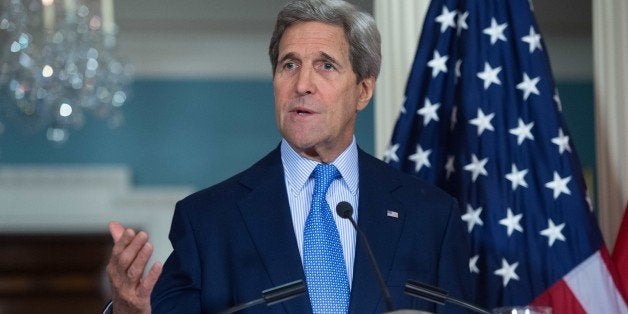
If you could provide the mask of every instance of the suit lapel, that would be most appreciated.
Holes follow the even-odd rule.
[[[249,195],[241,200],[238,204],[249,233],[273,286],[279,285],[305,278],[292,223],[279,150],[276,149],[252,168],[256,170],[241,178],[240,183],[251,189]],[[288,313],[300,313],[309,312],[310,306],[308,296],[304,295],[282,304]]]
[[[391,196],[391,191],[400,186],[396,179],[390,176],[390,171],[378,163],[381,163],[360,150],[359,158],[360,180],[359,186],[360,190],[358,217],[358,224],[365,234],[370,244],[385,281],[391,268],[394,255],[404,222],[405,215],[399,202]],[[383,302],[375,273],[371,265],[366,248],[358,235],[355,257],[353,285],[352,286],[350,312],[355,313],[375,313],[379,304]],[[398,217],[394,217],[396,212]]]
[[[238,203],[241,212],[249,233],[273,286],[305,278],[292,223],[279,150],[276,149],[253,167],[252,171],[240,179],[240,183],[250,189],[250,193]],[[358,224],[366,235],[385,281],[389,273],[406,214],[398,201],[390,194],[400,183],[390,174],[390,170],[381,165],[376,159],[359,150],[360,192]],[[356,250],[350,308],[351,313],[374,313],[382,300],[376,276],[373,270],[365,247],[358,236]],[[290,313],[306,313],[311,311],[309,298],[305,295],[283,303],[285,310]],[[398,218],[387,216],[387,211],[397,212]]]

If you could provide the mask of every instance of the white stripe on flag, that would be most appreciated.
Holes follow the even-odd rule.
[[[620,295],[604,262],[599,251],[598,251],[576,267],[563,278],[576,297],[587,313],[628,313],[628,308],[621,295]]]

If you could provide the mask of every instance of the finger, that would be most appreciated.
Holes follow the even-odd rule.
[[[125,230],[124,226],[120,223],[116,221],[112,221],[110,222],[109,223],[109,230],[114,242],[114,243],[118,241],[122,235]]]
[[[130,266],[127,271],[127,275],[133,282],[137,282],[141,277],[148,262],[152,254],[153,250],[153,246],[147,241],[140,250]]]
[[[121,236],[119,237],[118,241],[114,243],[114,246],[112,250],[112,255],[117,259],[119,255],[123,253],[123,252],[135,238],[136,234],[134,230],[130,228],[126,228],[123,232]]]
[[[131,242],[124,249],[118,256],[118,262],[121,271],[127,272],[132,263],[136,258],[144,245],[148,242],[148,236],[146,232],[142,231],[133,237]],[[126,236],[127,230],[121,239],[121,241]]]
[[[162,271],[162,266],[160,262],[155,262],[152,266],[145,278],[142,279],[139,286],[138,293],[140,297],[149,297]]]
[[[126,270],[129,265],[121,265],[120,258],[121,255],[132,240],[135,236],[135,231],[132,229],[126,229],[114,244],[107,268],[107,272],[108,272],[111,283],[117,285],[124,281],[126,276]],[[118,229],[114,225],[113,230]]]

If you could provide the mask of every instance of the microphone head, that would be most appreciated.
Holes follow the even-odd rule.
[[[353,213],[353,208],[351,204],[345,201],[344,201],[337,203],[336,210],[337,214],[342,218],[346,219],[351,217]]]

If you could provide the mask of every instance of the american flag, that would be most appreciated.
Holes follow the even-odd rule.
[[[477,303],[488,308],[511,305],[549,305],[558,313],[628,313],[626,303],[617,289],[612,275],[615,268],[609,257],[588,197],[579,161],[561,114],[561,104],[553,79],[545,45],[534,18],[532,3],[526,0],[433,0],[427,13],[419,45],[406,89],[403,107],[384,159],[395,167],[436,184],[456,197],[461,207],[461,216],[471,237],[472,254],[469,258],[469,269],[475,279]]]

